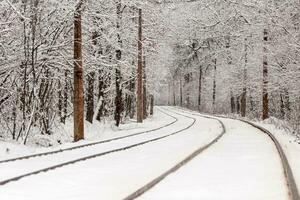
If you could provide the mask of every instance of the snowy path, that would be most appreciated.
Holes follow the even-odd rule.
[[[55,199],[72,200],[93,199],[117,200],[124,199],[139,189],[171,169],[198,149],[207,145],[219,137],[223,130],[221,125],[217,120],[209,119],[173,108],[160,108],[178,119],[175,123],[168,127],[146,134],[85,148],[43,157],[39,157],[15,162],[0,164],[0,181],[4,179],[70,160],[140,142],[178,132],[179,133],[143,145],[76,163],[43,173],[31,176],[0,186],[0,199],[11,200],[51,200]],[[164,179],[138,199],[161,200],[171,200],[175,199],[186,200],[200,199],[209,200],[254,200],[289,200],[288,194],[280,158],[271,139],[260,131],[247,124],[229,119],[220,119],[226,127],[226,134],[210,147]]]
[[[183,159],[196,149],[214,139],[220,132],[220,126],[217,121],[202,118],[197,120],[193,127],[181,133],[168,138],[124,151],[89,160],[66,166],[58,169],[19,180],[0,187],[0,198],[8,200],[13,199],[31,200],[43,198],[44,199],[121,199],[137,189],[165,171]],[[165,134],[177,128],[181,128],[193,120],[189,118],[169,112],[180,119],[170,130],[164,130],[157,134]],[[53,159],[58,162],[58,157],[49,158],[37,158],[36,162],[27,162],[28,170],[35,168],[45,162],[48,164]],[[18,166],[10,166],[5,169],[10,175],[14,175],[22,167]],[[110,148],[114,146],[122,145],[125,141],[121,140],[116,144],[109,143]],[[4,171],[0,165],[2,177],[8,177]],[[94,149],[88,152],[94,153],[100,149]],[[127,142],[132,142],[139,139],[131,139]],[[154,133],[146,138],[155,136]],[[36,188],[40,189],[36,193]],[[72,154],[71,156],[77,156]],[[81,152],[76,153],[81,154]]]
[[[114,131],[103,128],[99,128],[99,124],[93,127],[89,124],[88,124],[86,132],[87,132],[87,139],[76,143],[66,143],[61,145],[57,147],[43,148],[27,148],[20,146],[16,146],[10,145],[8,146],[0,141],[0,164],[4,162],[13,161],[21,159],[26,159],[31,158],[37,156],[42,156],[57,153],[61,153],[61,151],[66,151],[87,146],[92,146],[98,144],[110,142],[113,140],[118,140],[138,135],[146,134],[172,125],[178,121],[178,119],[169,114],[162,111],[159,109],[155,108],[155,114],[152,118],[145,120],[143,124],[138,124],[135,122],[123,124]],[[91,132],[95,132],[93,129],[97,128],[97,133],[101,134],[94,135],[92,141],[90,137],[91,135],[89,131],[91,128]],[[10,153],[5,153],[7,148],[13,150],[8,152]]]
[[[126,138],[97,145],[89,146],[82,148],[72,150],[40,157],[35,157],[28,159],[15,161],[15,162],[2,163],[0,166],[0,182],[14,177],[20,176],[24,174],[43,169],[47,167],[56,165],[78,159],[95,154],[95,153],[100,154],[100,153],[109,152],[118,149],[124,148],[131,145],[140,143],[145,141],[150,140],[167,135],[171,132],[174,132],[182,129],[182,128],[190,126],[193,122],[193,120],[189,118],[184,117],[180,115],[174,115],[179,120],[171,126],[165,127],[161,129],[154,131],[153,132]]]
[[[153,199],[157,200],[164,199],[182,199],[229,200],[248,200],[264,200],[268,199],[277,200],[285,200],[289,199],[282,168],[280,158],[274,145],[270,138],[256,129],[244,123],[229,119],[221,119],[226,126],[227,132],[220,141],[192,161],[175,174],[167,178],[139,199]]]

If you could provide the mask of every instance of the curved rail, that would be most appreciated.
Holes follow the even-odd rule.
[[[162,174],[148,183],[137,190],[125,198],[123,199],[126,200],[132,200],[137,198],[142,195],[148,191],[164,179],[171,174],[175,172],[188,163],[204,151],[216,143],[223,137],[226,132],[226,130],[225,126],[221,120],[212,117],[204,116],[200,116],[209,119],[217,120],[221,125],[222,129],[222,132],[216,138],[206,145],[201,147],[188,156],[184,159]],[[182,114],[172,111],[168,110],[168,111],[173,112],[177,114],[182,115]]]
[[[109,154],[119,152],[137,147],[150,143],[167,138],[177,134],[181,133],[186,130],[187,130],[193,126],[195,125],[196,119],[192,117],[186,116],[188,118],[193,119],[192,123],[185,127],[181,129],[163,136],[137,143],[124,147],[108,151],[90,155],[81,158],[66,162],[55,165],[42,169],[38,170],[28,173],[11,178],[5,180],[1,180],[0,182],[0,186],[2,186],[14,181],[17,181],[23,178],[27,177],[52,170],[63,167],[68,165],[73,164],[95,158],[103,156]],[[186,115],[181,115],[184,116]]]
[[[60,153],[67,151],[70,151],[81,148],[93,146],[119,140],[136,136],[152,132],[168,127],[172,125],[178,121],[179,120],[175,117],[159,109],[159,111],[168,116],[174,119],[173,121],[167,124],[157,128],[141,132],[136,133],[129,135],[118,137],[106,140],[90,143],[82,145],[80,145],[68,148],[52,151],[45,152],[43,153],[33,154],[25,156],[18,157],[4,160],[0,160],[0,164],[5,163],[12,162],[20,160],[29,159],[31,158],[45,156]]]
[[[281,162],[285,179],[287,188],[288,188],[288,193],[290,200],[300,200],[300,197],[296,182],[291,168],[287,158],[281,145],[276,138],[271,132],[264,128],[254,123],[241,119],[237,119],[235,118],[222,116],[216,115],[216,117],[220,118],[236,120],[247,124],[259,130],[267,135],[273,142],[277,150],[280,157]],[[184,109],[178,108],[182,111],[187,112],[191,112],[189,111],[185,111]],[[190,115],[195,115],[202,116],[201,114],[192,114]]]

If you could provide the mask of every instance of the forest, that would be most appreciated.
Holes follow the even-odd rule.
[[[145,1],[131,0],[103,0],[99,1],[79,0],[50,1],[38,0],[0,0],[0,139],[6,141],[15,141],[19,143],[33,143],[61,132],[61,127],[74,125],[74,140],[82,139],[84,130],[83,124],[105,123],[113,120],[115,127],[134,119],[141,122],[153,113],[153,105],[168,105],[185,107],[204,113],[240,116],[255,120],[271,120],[297,134],[300,129],[300,59],[299,55],[300,47],[300,1],[292,0],[150,0]],[[73,133],[66,137],[69,142]]]

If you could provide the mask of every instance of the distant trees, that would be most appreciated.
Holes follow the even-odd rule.
[[[173,34],[168,35],[167,42],[172,49],[172,59],[169,63],[170,84],[174,84],[172,94],[177,94],[176,105],[182,105],[205,112],[228,113],[236,113],[242,116],[255,117],[266,119],[272,116],[288,120],[294,125],[298,124],[300,99],[299,98],[300,92],[294,88],[300,85],[299,78],[299,42],[300,38],[299,31],[299,2],[284,0],[277,1],[271,0],[265,1],[259,0],[243,1],[239,2],[219,0],[210,2],[204,1],[182,2],[169,1],[165,5],[166,15],[170,20],[169,24],[177,24],[170,28]],[[174,99],[173,95],[169,95],[168,99]]]

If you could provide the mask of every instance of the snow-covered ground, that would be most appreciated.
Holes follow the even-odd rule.
[[[214,200],[254,200],[265,200],[269,199],[276,200],[288,200],[288,194],[283,173],[279,156],[273,143],[268,137],[249,125],[228,119],[221,119],[224,123],[227,129],[227,133],[218,142],[189,163],[175,174],[170,176],[140,198],[149,200],[182,199],[197,200],[195,199]]]
[[[280,143],[286,155],[290,165],[293,172],[294,177],[296,181],[298,189],[299,192],[300,190],[300,144],[298,140],[295,136],[288,132],[287,131],[276,128],[274,124],[259,123],[255,123],[265,128],[271,132],[276,138]]]
[[[110,150],[166,135],[189,126],[196,120],[195,124],[190,128],[175,135],[137,147],[80,162],[50,171],[27,177],[0,187],[0,200],[50,200],[54,199],[73,200],[94,199],[117,200],[122,199],[134,192],[181,161],[197,149],[209,143],[222,132],[222,127],[218,121],[190,114],[171,107],[162,108],[161,108],[178,119],[174,124],[159,130],[129,138],[67,152],[15,162],[0,164],[0,181],[9,178],[56,164],[76,159],[85,156]],[[247,124],[229,119],[221,119],[225,124],[227,132],[220,140],[198,156],[162,181],[143,195],[138,199],[161,200],[192,200],[196,199],[213,200],[283,200],[288,199],[287,190],[279,156],[275,147],[271,140],[264,134]],[[100,138],[95,137],[97,141],[156,128],[174,121],[175,119],[156,110],[156,115],[143,125],[129,125],[128,130],[124,130],[126,125],[120,130],[112,130]],[[299,144],[293,142],[293,138],[272,126],[264,124],[259,124],[270,130],[278,139],[286,152],[297,182],[300,182],[299,167]],[[68,147],[93,141],[92,139],[75,144],[66,144],[60,147],[41,149],[22,147],[5,144],[19,155]],[[1,151],[5,158],[11,157],[4,147]],[[22,148],[26,149],[22,154]]]
[[[165,171],[203,145],[207,144],[217,136],[221,131],[218,121],[201,118],[197,120],[195,124],[192,128],[171,137],[128,150],[89,160],[30,177],[19,180],[0,187],[0,198],[8,200],[15,199],[29,200],[42,199],[90,199],[121,199],[137,189]],[[179,118],[172,131],[176,131],[176,126],[180,128],[184,127],[193,122],[193,120],[176,114],[172,114]],[[160,131],[160,134],[166,134],[171,130]],[[6,173],[1,170],[2,174]],[[33,167],[37,163],[33,163]]]
[[[72,147],[74,146],[86,144],[97,141],[102,141],[114,138],[151,130],[171,123],[175,121],[175,119],[163,113],[158,110],[155,110],[155,115],[148,119],[142,124],[138,124],[134,122],[129,122],[125,124],[121,124],[120,127],[116,127],[111,123],[99,123],[91,124],[86,121],[85,129],[86,135],[86,139],[77,143],[67,142],[63,144],[52,147],[41,147],[34,145],[26,145],[18,144],[10,142],[6,142],[0,141],[0,160],[3,160],[19,156],[23,156],[33,154],[46,152],[56,150]],[[71,139],[73,131],[73,125],[69,122],[64,126],[60,127],[61,134],[67,135],[67,137]],[[58,140],[60,136],[56,133],[51,140]],[[61,137],[66,138],[66,135]]]

